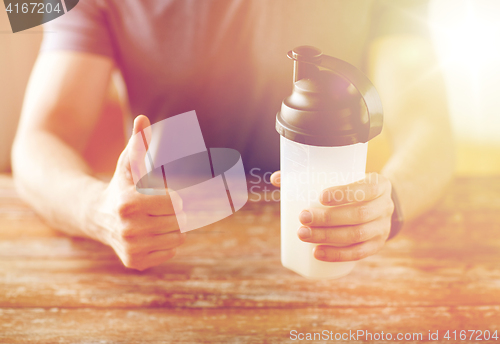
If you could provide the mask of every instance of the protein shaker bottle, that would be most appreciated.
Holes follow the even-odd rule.
[[[280,135],[281,185],[281,259],[283,266],[307,278],[316,279],[329,279],[341,277],[351,272],[356,262],[323,262],[314,258],[313,249],[317,245],[301,241],[296,234],[300,226],[299,215],[301,211],[310,207],[325,207],[319,203],[320,193],[327,187],[349,184],[364,178],[365,172],[368,141],[379,134],[382,129],[383,117],[381,100],[375,88],[365,75],[349,63],[330,56],[323,55],[319,49],[309,46],[300,46],[289,52],[287,56],[294,61],[293,82],[293,93],[283,100],[281,108],[276,117],[276,129]],[[356,196],[339,193],[333,196],[338,200],[342,197],[350,197],[354,200]]]

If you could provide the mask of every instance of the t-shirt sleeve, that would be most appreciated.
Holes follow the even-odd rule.
[[[372,12],[372,19],[370,33],[372,39],[384,36],[393,35],[407,34],[423,36],[429,36],[429,28],[427,22],[428,0],[375,0]]]
[[[45,51],[64,50],[85,52],[107,56],[112,58],[115,56],[113,48],[113,44],[104,4],[97,0],[81,0],[73,9],[64,15],[44,24],[44,36],[40,50]]]

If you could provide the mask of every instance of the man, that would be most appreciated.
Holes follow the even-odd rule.
[[[408,220],[420,214],[434,203],[451,177],[453,168],[451,135],[442,83],[435,68],[431,45],[426,36],[394,1],[180,1],[85,0],[66,15],[48,24],[42,48],[27,90],[22,116],[13,151],[13,172],[20,193],[52,226],[72,235],[89,237],[111,246],[126,266],[141,270],[157,265],[173,257],[186,237],[180,233],[172,202],[179,202],[164,196],[150,196],[137,193],[132,179],[129,160],[134,153],[132,141],[124,148],[109,184],[98,180],[81,155],[97,120],[113,69],[118,66],[125,80],[132,113],[136,115],[133,132],[138,132],[157,120],[195,109],[208,147],[228,147],[240,150],[247,170],[258,167],[263,171],[277,170],[279,161],[278,135],[274,130],[275,115],[283,98],[291,92],[291,65],[285,58],[286,52],[296,46],[309,45],[321,48],[324,52],[366,69],[381,95],[385,112],[384,130],[392,145],[392,156],[377,177],[350,186],[353,191],[360,189],[366,194],[364,201],[340,205],[326,202],[337,188],[326,189],[324,205],[338,205],[322,209],[306,209],[299,215],[303,226],[297,232],[302,241],[324,244],[316,247],[315,258],[326,261],[357,260],[376,253],[383,247],[389,235],[394,204],[391,198],[391,188],[397,191],[404,217]],[[271,178],[279,186],[279,173]]]

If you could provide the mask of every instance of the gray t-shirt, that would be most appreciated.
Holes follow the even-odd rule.
[[[123,74],[133,115],[145,114],[154,122],[191,110],[196,111],[208,147],[225,147],[237,149],[241,153],[247,172],[257,167],[267,172],[279,169],[279,136],[275,130],[275,116],[280,107],[282,99],[292,91],[292,63],[286,56],[286,52],[299,45],[311,45],[322,49],[324,53],[340,58],[362,69],[365,49],[369,40],[383,31],[378,28],[402,13],[397,13],[387,16],[397,8],[396,1],[345,0],[116,0],[81,0],[79,4],[67,14],[46,24],[45,29],[52,32],[45,35],[41,50],[72,50],[104,55],[114,59]],[[404,32],[405,23],[398,28]]]

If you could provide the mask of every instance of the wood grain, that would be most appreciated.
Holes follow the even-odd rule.
[[[464,178],[456,180],[447,194],[434,209],[407,227],[378,254],[359,262],[351,275],[332,281],[309,281],[282,267],[279,258],[279,202],[251,201],[238,213],[213,225],[191,232],[176,258],[163,265],[141,272],[125,269],[109,247],[89,240],[66,237],[50,228],[18,197],[10,176],[0,176],[0,342],[86,342],[267,342],[289,341],[290,328],[309,333],[316,328],[338,331],[352,329],[426,332],[437,329],[500,329],[500,178]]]
[[[425,307],[395,308],[391,307],[375,308],[368,307],[317,309],[200,309],[196,310],[159,308],[123,310],[112,310],[82,308],[76,309],[44,308],[18,309],[0,309],[0,341],[7,338],[9,343],[208,343],[292,343],[291,331],[295,330],[299,333],[322,333],[325,329],[329,334],[354,332],[360,330],[372,333],[390,333],[395,339],[398,333],[418,333],[427,341],[429,333],[438,331],[440,342],[451,343],[456,341],[442,340],[447,330],[477,329],[495,331],[500,320],[500,307]],[[344,341],[328,341],[344,343],[364,343],[366,338],[363,334],[358,340]],[[376,341],[376,343],[394,343],[399,341]],[[403,341],[410,343],[424,342],[416,340]]]

